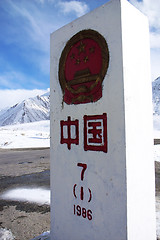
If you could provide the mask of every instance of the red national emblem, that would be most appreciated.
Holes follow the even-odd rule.
[[[63,93],[63,100],[68,104],[76,104],[94,102],[98,101],[102,96],[102,82],[104,78],[108,68],[109,60],[109,56],[108,47],[104,37],[97,32],[93,30],[84,30],[79,32],[70,39],[62,52],[59,64],[59,79],[60,83]]]
[[[71,148],[71,144],[75,144],[78,145],[79,143],[79,124],[78,120],[71,121],[70,115],[69,117],[68,115],[68,120],[66,121],[62,120],[60,121],[61,131],[61,144],[67,144],[69,151]]]
[[[105,112],[103,115],[93,115],[89,116],[85,115],[84,118],[84,150],[100,151],[107,152],[107,116]]]

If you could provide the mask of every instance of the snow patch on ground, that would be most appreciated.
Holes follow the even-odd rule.
[[[18,188],[14,189],[8,190],[2,194],[0,198],[6,200],[12,200],[26,202],[26,201],[34,203],[37,203],[42,205],[45,204],[50,205],[50,190],[42,188]]]
[[[7,230],[7,229],[0,228],[0,240],[14,240],[15,238],[12,233],[11,230]]]
[[[17,148],[28,148],[45,147],[49,147],[50,145],[50,121],[48,120],[44,120],[46,121],[41,121],[37,122],[22,124],[0,127],[0,137],[1,135],[0,142],[0,148],[6,148],[10,149]]]
[[[45,232],[42,234],[33,239],[30,240],[50,240],[50,231],[46,231],[48,232]]]
[[[0,228],[0,240],[15,240],[15,238],[12,233],[11,230],[7,230],[7,229]],[[30,240],[50,240],[50,231],[46,231],[48,232],[45,232],[38,236]]]

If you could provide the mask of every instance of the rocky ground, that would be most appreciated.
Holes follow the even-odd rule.
[[[0,195],[5,191],[12,188],[25,186],[33,187],[37,187],[42,186],[49,189],[50,184],[49,180],[50,176],[49,165],[49,149],[45,149],[41,150],[29,150],[13,151],[6,150],[0,151]],[[15,237],[15,240],[28,240],[34,237],[39,235],[43,232],[50,230],[50,207],[47,205],[34,204],[27,202],[11,201],[7,201],[0,198],[0,228],[5,228],[10,229]]]

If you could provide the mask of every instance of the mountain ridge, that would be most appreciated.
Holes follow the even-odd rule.
[[[36,97],[27,99],[22,101],[21,103],[18,103],[11,107],[0,111],[0,126],[11,125],[13,125],[21,123],[26,123],[44,120],[49,120],[50,118],[50,94],[49,92],[40,96],[38,94]]]

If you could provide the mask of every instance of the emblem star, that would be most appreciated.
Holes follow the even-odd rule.
[[[76,59],[76,64],[79,65],[81,61],[79,60],[81,59]]]
[[[83,59],[85,63],[87,63],[89,59],[87,55],[84,59]]]
[[[77,47],[78,51],[79,56],[82,52],[85,52],[85,44],[81,41],[79,46]]]

